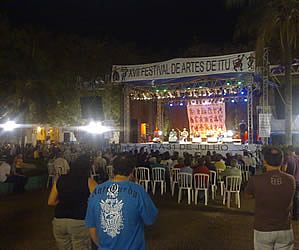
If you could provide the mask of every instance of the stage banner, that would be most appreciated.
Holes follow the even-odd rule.
[[[225,103],[216,103],[214,104],[207,104],[193,105],[191,104],[187,106],[187,110],[189,122],[190,132],[191,135],[195,135],[198,133],[201,135],[211,135],[220,133],[226,131],[225,120]]]
[[[198,76],[216,74],[240,72],[255,72],[255,53],[254,51],[242,53],[211,57],[193,58],[182,58],[174,59],[162,62],[148,64],[134,65],[113,65],[112,67],[111,82],[122,82],[139,81],[160,79],[164,79],[186,77]]]

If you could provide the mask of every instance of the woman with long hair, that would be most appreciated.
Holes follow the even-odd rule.
[[[90,163],[89,158],[85,155],[80,155],[71,165],[70,172],[66,175],[60,176],[56,183],[53,184],[48,201],[48,205],[55,206],[55,216],[53,220],[53,232],[57,245],[60,250],[73,250],[77,249],[84,250],[90,249],[91,245],[88,231],[84,223],[85,216],[87,207],[87,203],[90,193],[92,193],[97,184],[93,179],[89,178]]]

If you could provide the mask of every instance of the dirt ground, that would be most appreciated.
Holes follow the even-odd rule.
[[[156,194],[154,198],[156,204],[159,209],[159,216],[154,226],[146,227],[146,239],[149,250],[165,250],[169,249],[178,250],[189,250],[193,249],[202,250],[224,249],[231,250],[242,250],[253,249],[253,201],[249,201],[241,199],[241,209],[227,209],[221,203],[219,193],[216,201],[209,200],[209,204],[206,208],[203,204],[187,206],[186,199],[180,204],[177,204],[176,197],[172,197],[168,194],[163,196]],[[41,250],[56,249],[55,242],[52,233],[52,220],[54,211],[53,208],[47,206],[47,201],[48,191],[40,191],[28,192],[22,195],[13,195],[0,197],[0,250]],[[296,243],[299,243],[299,227],[297,221],[293,226],[295,233]]]

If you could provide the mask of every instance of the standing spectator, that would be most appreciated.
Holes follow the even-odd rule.
[[[66,175],[60,176],[56,183],[53,184],[48,201],[48,205],[55,206],[55,216],[53,222],[53,232],[57,245],[60,250],[73,250],[71,249],[89,250],[91,246],[88,231],[84,224],[84,220],[86,212],[88,198],[97,184],[93,179],[88,178],[89,166],[89,159],[85,156],[81,156],[74,162],[73,162],[71,171]]]
[[[264,174],[251,177],[245,191],[247,198],[255,198],[254,238],[254,247],[256,250],[273,249],[294,249],[294,237],[291,225],[290,215],[293,197],[295,192],[295,182],[294,177],[280,171],[281,165],[283,161],[283,155],[281,149],[274,147],[270,147],[264,150],[264,163],[266,170]]]
[[[141,186],[129,181],[129,179],[134,167],[128,157],[120,156],[115,159],[113,163],[114,178],[98,186],[90,197],[85,221],[90,233],[92,239],[100,249],[117,249],[128,250],[139,249],[141,250],[146,249],[144,233],[144,224],[148,225],[153,224],[157,215],[157,209],[149,196]]]
[[[295,150],[292,146],[289,146],[287,149],[287,158],[286,163],[287,167],[286,172],[291,175],[294,176],[296,183],[296,189],[293,202],[293,218],[294,220],[298,220],[299,213],[298,208],[299,199],[298,201],[299,193],[299,170],[298,172],[299,166],[299,156],[296,155]]]

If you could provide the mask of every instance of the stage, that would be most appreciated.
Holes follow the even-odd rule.
[[[120,149],[122,152],[129,151],[133,151],[137,149],[138,151],[143,147],[148,153],[152,150],[156,151],[157,149],[161,153],[168,151],[172,154],[175,151],[179,152],[179,155],[182,156],[183,152],[187,152],[193,155],[197,153],[197,154],[201,154],[205,155],[209,151],[211,152],[215,151],[219,154],[225,156],[226,153],[239,154],[243,155],[244,150],[251,151],[254,155],[258,149],[259,149],[260,145],[254,144],[244,144],[222,143],[181,143],[171,143],[165,142],[163,143],[126,143],[120,144]]]

